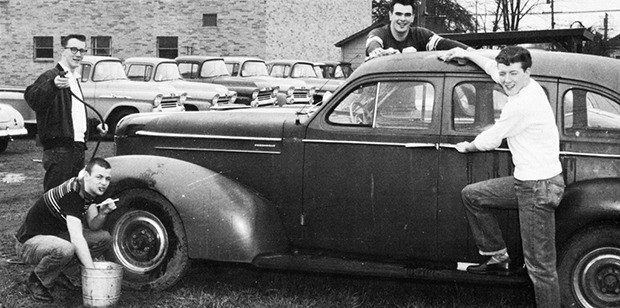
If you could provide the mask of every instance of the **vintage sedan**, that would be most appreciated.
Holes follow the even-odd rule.
[[[14,136],[26,135],[29,133],[25,127],[24,119],[20,113],[16,109],[11,106],[7,104],[0,103],[0,153],[4,152],[7,149],[9,141],[11,141]],[[1,97],[0,101],[2,101]]]
[[[232,77],[250,77],[254,79],[260,79],[272,85],[272,87],[278,87],[282,96],[283,94],[285,98],[283,102],[287,104],[312,104],[315,90],[313,87],[308,87],[304,81],[300,80],[286,79],[273,77],[268,74],[266,62],[260,58],[250,57],[224,57],[225,64]]]
[[[471,139],[498,119],[507,98],[502,89],[474,64],[461,65],[439,61],[437,52],[420,52],[382,57],[362,64],[333,95],[320,105],[298,109],[280,108],[180,114],[144,114],[128,116],[119,125],[116,138],[117,155],[109,160],[113,166],[110,195],[121,198],[107,225],[115,240],[110,258],[125,266],[125,285],[134,288],[167,288],[176,282],[188,268],[190,258],[253,264],[258,267],[435,280],[527,285],[530,281],[524,269],[507,276],[472,274],[462,270],[469,264],[483,261],[475,246],[461,200],[461,189],[470,183],[512,174],[514,166],[505,144],[494,151],[463,154],[455,151],[455,143]],[[556,214],[558,261],[563,303],[568,307],[616,307],[620,305],[620,87],[620,62],[614,59],[579,54],[535,51],[532,75],[545,90],[554,111],[561,136],[561,160],[567,188]],[[511,256],[519,269],[523,263],[517,210],[496,210]],[[494,58],[497,50],[483,54]]]
[[[174,59],[177,63],[182,77],[190,81],[212,83],[224,85],[229,89],[238,92],[237,102],[241,104],[249,105],[253,107],[276,104],[278,99],[284,99],[281,97],[278,98],[279,88],[259,78],[249,77],[235,77],[231,76],[227,69],[223,58],[219,57],[205,56],[181,56]]]
[[[95,56],[84,56],[78,71],[81,76],[80,83],[84,96],[84,101],[95,108],[109,127],[108,132],[113,135],[117,123],[125,116],[129,114],[146,112],[179,111],[184,111],[183,105],[186,98],[186,93],[180,93],[172,85],[143,83],[129,80],[125,74],[121,60],[113,57]],[[89,111],[89,117],[95,117],[94,113]]]
[[[136,81],[168,84],[174,87],[177,91],[188,94],[184,104],[185,111],[209,110],[212,106],[234,104],[237,96],[236,92],[230,90],[222,85],[206,83],[199,83],[187,81],[182,78],[179,72],[177,64],[174,60],[170,59],[154,57],[132,57],[125,60],[123,63],[126,75],[131,80]]]
[[[273,60],[267,62],[270,76],[281,78],[289,78],[302,80],[308,84],[308,86],[314,87],[318,98],[322,98],[323,95],[328,92],[333,93],[344,81],[331,78],[325,78],[315,70],[314,63],[309,61],[299,60]]]

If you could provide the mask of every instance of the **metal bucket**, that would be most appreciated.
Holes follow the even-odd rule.
[[[114,307],[117,303],[121,293],[121,286],[123,274],[123,269],[121,265],[111,262],[94,262],[95,268],[82,268],[82,281],[83,303],[84,307]]]

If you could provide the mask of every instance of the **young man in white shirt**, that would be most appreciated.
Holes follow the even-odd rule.
[[[470,51],[455,48],[440,57],[445,61],[455,58],[470,60],[486,71],[504,90],[508,97],[508,101],[501,114],[500,118],[493,126],[481,133],[471,142],[459,142],[455,148],[461,153],[494,150],[506,137],[515,168],[513,176],[492,179],[468,185],[462,191],[462,199],[466,209],[467,217],[481,255],[490,257],[487,262],[467,268],[468,272],[479,274],[510,274],[510,258],[495,216],[490,212],[489,208],[518,208],[525,264],[534,287],[537,307],[560,307],[560,293],[556,265],[555,232],[555,209],[559,204],[565,187],[559,155],[559,134],[552,109],[543,88],[534,80],[530,78],[532,62],[530,52],[521,47],[510,46],[501,50],[495,61]]]

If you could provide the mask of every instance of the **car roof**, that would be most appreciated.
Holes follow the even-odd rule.
[[[550,77],[577,80],[583,80],[618,91],[618,86],[620,82],[620,61],[612,58],[585,54],[531,50],[533,64],[531,70],[531,76]],[[474,64],[459,65],[454,61],[446,63],[438,59],[438,55],[442,52],[434,51],[430,52],[415,52],[381,57],[366,62],[359,66],[348,79],[353,80],[365,75],[401,72],[433,72],[442,73],[465,72],[480,72],[481,70]],[[475,52],[490,58],[494,58],[499,50],[484,50]]]
[[[190,55],[186,56],[180,56],[175,58],[174,60],[176,61],[180,60],[187,61],[191,61],[200,62],[208,60],[221,59],[223,60],[223,58],[219,56],[207,56],[193,55]]]
[[[174,59],[165,58],[153,57],[132,57],[125,59],[124,62],[137,62],[146,63],[157,64],[165,62],[169,62],[176,63]]]
[[[274,63],[283,64],[289,64],[291,65],[297,63],[301,63],[306,64],[313,65],[313,63],[312,61],[304,60],[284,59],[277,59],[279,60],[275,60],[267,61],[268,64],[276,64]]]
[[[109,56],[96,56],[88,55],[83,57],[83,61],[91,62],[108,61],[122,61],[118,58]]]
[[[262,59],[257,57],[245,56],[227,56],[223,57],[224,61],[233,62],[238,62],[253,61],[257,61],[264,62],[266,61]]]

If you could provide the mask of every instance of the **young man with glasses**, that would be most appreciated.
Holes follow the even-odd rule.
[[[72,93],[83,100],[83,95],[78,81],[79,77],[76,71],[86,51],[86,39],[84,35],[72,34],[62,38],[61,42],[62,48],[61,58],[56,66],[40,75],[34,83],[26,88],[24,97],[28,104],[36,113],[37,122],[38,142],[44,147],[43,160],[43,166],[46,172],[44,179],[44,191],[48,190],[59,185],[68,179],[77,175],[84,166],[87,132],[87,122],[86,106],[73,96]]]

